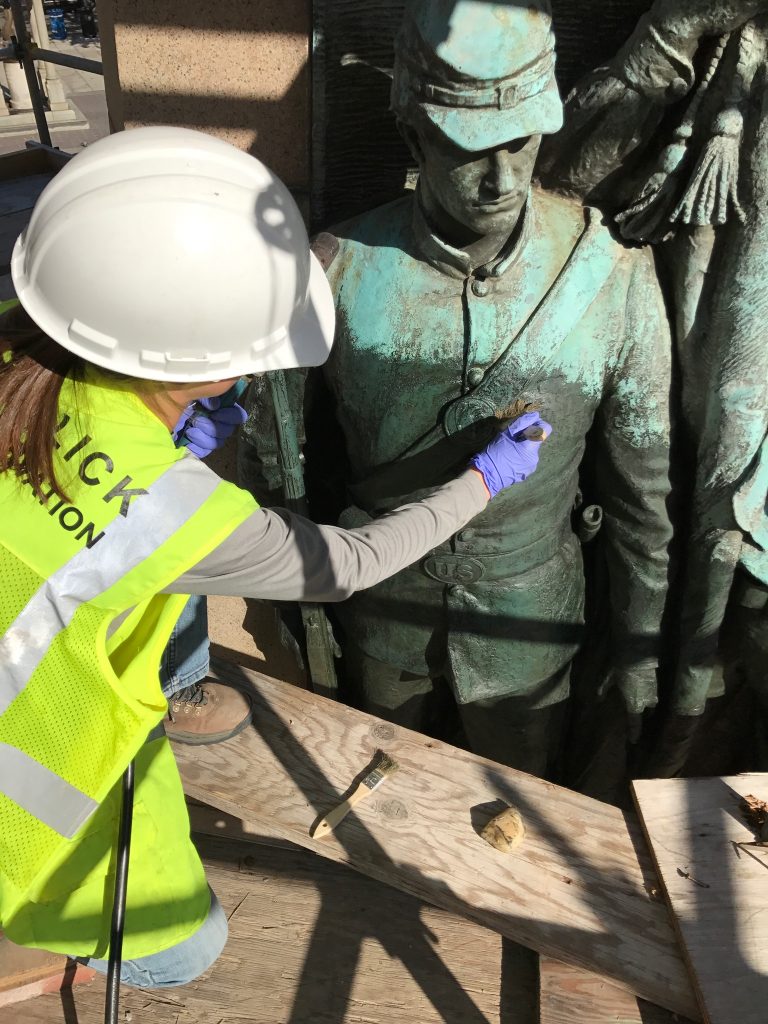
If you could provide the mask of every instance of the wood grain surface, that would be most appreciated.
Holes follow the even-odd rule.
[[[257,825],[262,821],[282,837],[445,909],[462,914],[534,950],[606,976],[652,1002],[695,1018],[698,1009],[663,905],[655,895],[659,885],[636,826],[619,810],[239,667],[217,663],[219,677],[246,687],[254,699],[254,726],[227,743],[205,747],[175,747],[187,794]],[[383,750],[401,765],[371,800],[363,802],[328,839],[314,841],[308,835],[313,822],[331,808],[371,761],[377,750]],[[512,856],[502,855],[480,840],[479,831],[504,803],[519,808],[528,835]]]
[[[542,956],[540,962],[539,977],[540,981],[539,1002],[540,1024],[687,1024],[684,1019],[673,1013],[638,998],[593,973],[581,970]]]
[[[686,955],[705,1021],[711,1024],[763,1024],[768,1016],[768,847],[750,846],[756,836],[746,824],[740,808],[741,798],[749,794],[768,801],[768,774],[747,774],[721,778],[646,780],[633,782],[635,799]]]
[[[209,880],[229,920],[229,938],[223,954],[211,969],[188,986],[151,990],[121,989],[120,1024],[463,1024],[534,1024],[536,1011],[535,972],[527,982],[518,971],[513,989],[502,980],[502,965],[509,981],[503,940],[498,934],[414,899],[337,864],[313,857],[302,850],[292,851],[205,837],[198,844]],[[17,1007],[0,1008],[0,1024],[103,1024],[105,980],[99,975],[91,984],[68,993],[42,996]]]

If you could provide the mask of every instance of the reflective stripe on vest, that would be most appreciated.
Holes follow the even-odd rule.
[[[117,516],[106,528],[106,543],[92,549],[84,548],[50,577],[30,600],[0,640],[0,715],[25,687],[57,634],[68,626],[80,605],[96,598],[147,558],[179,529],[209,498],[221,481],[190,454],[167,469],[152,485],[142,502],[132,508],[130,517]]]
[[[118,516],[106,527],[107,543],[83,549],[49,578],[25,606],[0,640],[0,715],[24,689],[59,632],[67,628],[80,605],[97,598],[156,551],[209,499],[221,482],[191,454],[170,466],[151,486],[141,502],[133,508],[129,517]],[[98,806],[96,802],[27,754],[2,743],[0,747],[0,792],[64,837],[72,837]]]
[[[97,808],[99,804],[62,778],[19,749],[0,742],[0,791],[28,812],[64,837],[71,838]]]

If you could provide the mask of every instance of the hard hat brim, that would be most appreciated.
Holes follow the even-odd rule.
[[[553,76],[545,89],[533,96],[520,100],[507,109],[456,107],[419,102],[420,111],[451,141],[469,152],[478,152],[496,148],[510,141],[534,135],[545,135],[557,133],[563,125],[563,107],[556,82]]]
[[[250,372],[315,366],[320,365],[328,359],[334,339],[335,323],[335,305],[333,295],[324,271],[317,257],[310,251],[310,274],[307,301],[303,309],[297,312],[289,324],[284,344],[268,356],[270,365],[254,366]]]
[[[117,365],[113,356],[113,348],[102,350],[73,332],[73,324],[68,324],[50,310],[30,286],[24,270],[24,233],[16,241],[11,261],[12,278],[20,303],[42,331],[69,351],[96,365],[140,379],[177,382],[212,381],[267,371],[320,365],[327,360],[333,343],[335,323],[335,306],[330,286],[320,263],[310,250],[310,272],[306,303],[294,314],[287,328],[268,338],[253,343],[249,355],[241,355],[217,365],[211,364],[184,370],[175,365],[172,369],[163,365],[154,366],[142,361],[138,351]]]

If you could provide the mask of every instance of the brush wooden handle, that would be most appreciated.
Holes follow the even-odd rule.
[[[349,797],[329,812],[309,834],[314,838],[322,838],[330,834],[334,829],[347,815],[356,804],[374,791],[362,782]]]

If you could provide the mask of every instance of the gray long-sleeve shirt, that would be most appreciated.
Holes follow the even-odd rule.
[[[349,530],[317,524],[284,510],[258,509],[219,546],[166,589],[166,593],[225,595],[277,600],[342,601],[358,590],[368,588],[416,561],[461,528],[486,507],[487,493],[481,477],[476,472],[466,471],[455,480],[435,490],[422,501],[403,506],[365,526]]]

